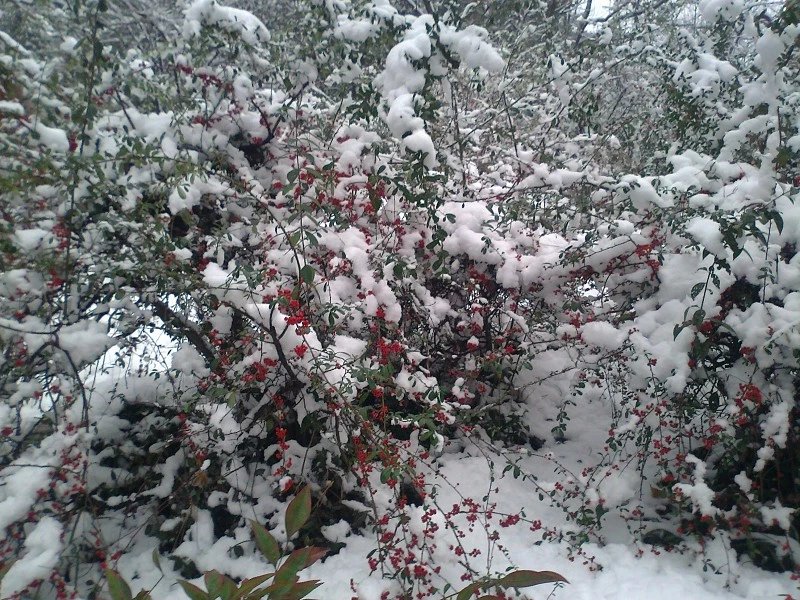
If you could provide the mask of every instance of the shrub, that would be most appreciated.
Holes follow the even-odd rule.
[[[320,507],[301,535],[300,549],[322,545],[321,528],[346,520],[377,539],[368,564],[405,594],[438,594],[442,528],[466,580],[488,584],[459,540],[465,528],[485,531],[492,553],[501,553],[500,530],[521,522],[537,531],[543,524],[522,514],[495,514],[490,492],[443,507],[436,494],[449,486],[436,460],[442,451],[461,448],[509,457],[505,472],[528,479],[578,523],[577,542],[596,536],[603,515],[621,510],[637,521],[672,511],[683,531],[707,535],[720,526],[742,540],[754,533],[797,539],[796,445],[797,335],[797,68],[791,60],[798,38],[790,7],[773,15],[748,5],[734,15],[707,5],[701,24],[678,35],[678,25],[639,28],[640,12],[614,12],[605,30],[581,27],[545,61],[527,54],[502,57],[469,10],[407,16],[382,5],[310,4],[299,10],[306,41],[294,41],[288,22],[271,31],[251,13],[200,0],[188,5],[180,29],[165,45],[125,48],[107,29],[108,2],[97,0],[54,9],[47,28],[16,24],[31,35],[31,51],[4,32],[0,65],[0,189],[3,193],[0,286],[0,389],[2,561],[12,560],[1,593],[22,595],[35,588],[60,598],[99,592],[99,574],[141,544],[153,544],[185,579],[210,571],[206,586],[242,586],[185,551],[186,536],[210,530],[221,552],[243,552],[245,517],[267,522],[300,484],[310,481]],[[602,407],[600,460],[594,465],[553,464],[560,481],[534,482],[510,452],[566,441],[597,405]],[[608,483],[635,464],[642,484],[623,493]],[[617,122],[598,108],[614,91],[625,109]],[[668,99],[660,115],[630,91]],[[519,31],[521,45],[527,35],[553,43],[546,29]],[[543,27],[568,27],[553,14]],[[44,537],[60,540],[56,550],[42,546]],[[514,15],[492,7],[500,23]],[[307,562],[290,560],[292,576]]]

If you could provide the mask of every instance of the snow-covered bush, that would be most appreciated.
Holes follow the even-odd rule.
[[[432,596],[480,579],[502,549],[501,530],[520,524],[548,537],[591,535],[609,510],[643,523],[675,510],[673,524],[705,536],[720,526],[743,540],[755,531],[797,540],[797,417],[800,212],[798,198],[798,28],[790,10],[761,12],[744,4],[702,3],[702,25],[683,31],[634,28],[642,12],[615,11],[548,55],[503,56],[470,9],[404,15],[388,3],[310,2],[300,10],[306,42],[295,39],[291,22],[272,32],[251,13],[209,0],[192,1],[169,44],[130,49],[105,34],[108,5],[102,0],[74,3],[73,28],[39,31],[47,58],[4,32],[0,38],[0,189],[3,193],[0,286],[0,469],[1,558],[7,565],[1,596],[96,597],[108,566],[143,590],[155,587],[153,554],[167,586],[215,569],[238,580],[266,573],[247,520],[270,524],[276,538],[288,546],[340,548],[350,532],[375,535],[368,568],[388,581],[378,593]],[[535,493],[552,498],[582,529],[558,533],[527,514],[499,512],[492,502],[501,475],[528,477]],[[461,452],[505,457],[482,492],[464,495],[440,470],[442,456]],[[302,481],[317,505],[305,526],[289,533],[277,515]],[[599,461],[570,465],[545,449],[583,435]],[[551,483],[530,478],[517,458],[535,454],[556,469]],[[619,124],[600,108],[617,90]],[[528,27],[517,35],[551,43],[553,38]],[[664,89],[666,111],[645,105]],[[484,532],[482,549],[469,535]]]

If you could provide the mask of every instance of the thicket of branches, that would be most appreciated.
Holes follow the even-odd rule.
[[[800,85],[800,8],[796,2],[618,0],[599,10],[590,2],[287,1],[224,7],[211,0],[188,3],[86,0],[65,3],[5,0],[0,5],[0,525],[4,596],[104,598],[103,568],[113,566],[131,579],[144,552],[164,556],[165,577],[193,578],[219,565],[188,552],[185,541],[204,530],[237,579],[250,574],[255,559],[248,519],[270,524],[284,543],[280,507],[306,482],[316,510],[293,544],[326,544],[320,529],[346,519],[352,529],[376,537],[370,568],[397,583],[396,594],[432,596],[444,589],[437,567],[446,546],[416,510],[431,511],[454,540],[475,514],[492,517],[469,497],[454,509],[437,504],[437,461],[442,452],[496,452],[509,476],[528,477],[533,491],[562,507],[577,527],[565,534],[573,543],[602,538],[601,519],[609,512],[626,517],[638,537],[656,521],[676,539],[716,535],[766,568],[796,570],[800,489],[798,398],[800,343]],[[554,462],[557,485],[539,483],[512,457],[569,441],[575,424],[601,442],[580,474]],[[482,575],[466,554],[459,560],[466,580]],[[505,527],[527,517],[500,514]]]

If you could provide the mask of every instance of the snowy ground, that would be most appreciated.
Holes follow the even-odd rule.
[[[564,542],[545,542],[535,545],[541,536],[530,531],[524,522],[501,530],[505,553],[495,551],[487,568],[500,573],[509,566],[509,558],[518,568],[555,571],[568,578],[569,584],[559,588],[549,585],[529,589],[519,597],[533,599],[606,600],[730,600],[743,598],[757,600],[797,597],[798,584],[790,580],[789,574],[774,574],[737,562],[733,553],[720,541],[709,541],[704,553],[667,553],[652,547],[635,543],[625,527],[610,520],[604,537],[618,540],[604,545],[588,544],[583,548],[600,568],[590,568],[584,557],[574,555]],[[348,526],[342,522],[331,534],[347,544],[341,552],[305,571],[305,578],[322,580],[325,584],[311,596],[328,600],[349,600],[354,597],[351,579],[360,599],[377,600],[388,584],[376,574],[370,574],[365,557],[374,547],[374,539],[348,534]],[[495,482],[491,501],[496,502],[498,513],[514,513],[523,508],[527,519],[540,519],[545,527],[570,528],[560,510],[540,500],[528,481],[507,476]],[[457,482],[454,489],[444,485],[440,490],[439,503],[446,506],[458,499],[458,494],[481,496],[489,486],[489,470],[486,456],[471,456],[462,453],[440,456],[441,472],[448,481]],[[182,548],[189,554],[195,554],[199,566],[223,569],[232,562],[225,552],[217,553],[199,529],[194,541]],[[139,559],[119,565],[129,577],[135,573],[141,577],[136,585],[153,585],[162,576],[152,565],[150,549],[142,548]],[[153,597],[166,600],[185,598],[167,576],[154,590]],[[440,561],[443,575],[454,577],[459,568],[453,555]],[[559,445],[562,461],[580,460],[579,455],[569,456],[570,451],[582,449],[580,443]],[[486,547],[486,534],[478,528],[463,543]],[[254,575],[263,571],[263,565],[245,564],[237,558],[237,569],[245,568],[241,575]],[[531,459],[520,464],[534,468],[544,462]],[[706,559],[719,569],[704,568]],[[502,457],[488,456],[498,464],[502,464]],[[484,552],[480,559],[483,567],[487,567]],[[638,548],[645,552],[637,558]]]
[[[702,600],[743,598],[754,599],[780,598],[798,591],[798,583],[790,581],[789,574],[773,574],[745,565],[738,565],[731,556],[730,574],[724,572],[718,575],[703,571],[703,561],[696,556],[647,552],[640,558],[635,558],[636,548],[629,543],[610,543],[602,547],[590,543],[585,549],[602,568],[596,572],[584,565],[581,556],[570,560],[568,547],[564,543],[546,542],[538,546],[531,544],[535,537],[525,525],[502,530],[502,540],[512,561],[518,568],[556,571],[567,578],[571,584],[555,590],[549,585],[528,589],[526,597],[580,600],[675,600],[680,598]],[[311,575],[326,582],[317,597],[334,600],[351,598],[348,584],[351,577],[357,581],[360,595],[365,600],[378,597],[379,583],[370,581],[363,556],[372,544],[356,537],[350,541],[346,550],[310,571]],[[545,526],[558,527],[567,525],[560,511],[539,500],[526,482],[507,477],[497,482],[493,501],[498,502],[498,510],[511,513],[524,509],[528,518],[541,520]],[[448,459],[444,472],[449,480],[460,482],[459,488],[486,488],[488,484],[488,469],[484,457],[455,456]],[[504,555],[497,553],[492,568],[501,571],[507,566]],[[726,554],[721,544],[719,548],[708,548],[707,555],[716,559]],[[627,531],[607,532],[610,537],[627,537]]]
[[[540,420],[528,422],[533,432],[551,440],[540,451],[514,450],[501,451],[483,443],[452,443],[429,462],[428,482],[437,488],[436,504],[445,509],[469,496],[487,506],[494,503],[494,519],[488,523],[488,532],[499,531],[501,548],[487,542],[487,529],[482,516],[471,533],[463,514],[454,518],[465,536],[461,541],[465,548],[481,550],[470,564],[481,573],[501,574],[512,566],[523,569],[555,571],[570,580],[564,587],[545,585],[525,591],[521,598],[579,600],[716,600],[797,598],[800,585],[787,574],[768,573],[738,559],[722,538],[708,540],[705,547],[672,553],[641,543],[641,531],[632,531],[613,509],[603,519],[602,540],[584,545],[579,555],[564,541],[543,540],[543,533],[575,531],[575,524],[566,520],[564,511],[538,492],[552,489],[566,478],[554,466],[559,465],[573,474],[596,462],[596,453],[607,430],[607,408],[601,400],[580,405],[581,418],[571,420],[564,443],[554,443],[549,433],[556,407],[544,392],[530,405],[530,413]],[[397,591],[390,582],[371,572],[366,557],[375,547],[375,538],[350,532],[350,526],[343,521],[323,531],[329,541],[345,543],[343,550],[301,573],[304,579],[320,579],[324,584],[312,597],[328,600],[378,600],[385,590]],[[235,577],[250,577],[270,571],[266,563],[252,551],[251,534],[245,525],[236,530],[236,538],[215,539],[209,511],[199,509],[176,554],[191,560],[202,571],[217,569]],[[116,566],[134,590],[151,589],[154,600],[182,600],[186,597],[177,584],[177,567],[164,556],[156,566],[153,557],[158,542],[150,536],[135,537]],[[631,468],[594,482],[588,479],[585,488],[613,505],[641,494],[638,474]],[[441,578],[432,582],[441,589],[446,581],[461,589],[459,559],[449,548],[454,539],[440,514],[436,556],[430,563],[441,566]],[[661,501],[645,492],[641,495],[646,519],[641,530],[662,529],[675,530],[675,519],[662,519],[651,509]],[[280,523],[283,509],[268,493],[258,501],[271,506],[260,514],[275,513],[276,537],[281,538]],[[52,567],[57,560],[56,550],[43,539],[38,555]],[[501,473],[511,459],[528,478]],[[409,507],[414,527],[418,527],[426,507]],[[376,482],[378,504],[391,505],[390,495]],[[498,526],[504,515],[524,515],[518,523],[505,527]],[[129,380],[128,396],[149,395]],[[236,544],[248,550],[236,558],[231,550]],[[534,520],[542,525],[530,530]]]

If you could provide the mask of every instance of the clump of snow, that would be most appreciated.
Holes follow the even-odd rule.
[[[757,54],[756,63],[763,73],[771,73],[775,71],[777,64],[779,58],[786,48],[784,42],[779,34],[771,29],[766,29],[756,43],[756,48]]]
[[[59,459],[59,453],[74,440],[74,436],[67,436],[58,433],[45,438],[39,446],[27,449],[19,459],[13,462],[3,470],[4,485],[0,487],[0,530],[4,530],[13,523],[20,520],[24,521],[24,517],[36,500],[36,490],[47,488],[52,476],[51,467],[55,467]]]
[[[703,217],[695,217],[689,221],[686,227],[686,232],[709,251],[718,256],[724,256],[726,253],[726,249],[722,242],[723,238],[719,222]]]
[[[742,471],[734,477],[734,481],[742,491],[746,494],[750,494],[752,488],[753,482],[748,476],[747,478],[746,472]]]
[[[270,33],[264,24],[250,12],[236,8],[219,5],[215,0],[196,0],[185,10],[184,35],[188,36],[198,35],[203,25],[219,27],[229,32],[236,33],[248,44],[255,46],[270,41]]]
[[[358,43],[363,42],[377,34],[379,28],[376,24],[364,19],[352,19],[347,15],[341,14],[337,16],[337,24],[334,30],[334,35],[338,38],[347,40]]]
[[[385,120],[393,135],[401,139],[403,148],[409,151],[423,153],[425,166],[432,168],[437,165],[435,145],[425,127],[424,121],[417,116],[417,95],[424,90],[428,75],[446,75],[445,62],[435,48],[437,43],[446,47],[458,56],[463,64],[469,68],[481,68],[491,73],[502,71],[504,62],[498,53],[485,40],[487,33],[485,29],[472,25],[460,31],[446,24],[436,23],[431,15],[421,15],[410,22],[402,39],[387,54],[383,71],[377,78],[376,82],[389,107]],[[348,20],[339,23],[337,34],[343,37],[366,37],[374,33],[374,28],[363,24],[357,26]]]
[[[70,146],[67,134],[63,129],[46,126],[40,120],[35,120],[33,127],[39,142],[53,151],[60,153],[68,153]]]
[[[204,377],[210,373],[210,369],[206,366],[205,361],[198,351],[194,347],[189,344],[184,344],[172,355],[172,368],[186,374],[194,374],[200,377]]]
[[[15,116],[22,116],[25,114],[25,110],[23,106],[19,103],[14,101],[4,100],[0,100],[0,113],[9,114]]]
[[[184,451],[181,449],[175,454],[169,457],[161,464],[154,466],[154,472],[161,475],[161,480],[157,486],[149,490],[142,492],[142,496],[155,496],[159,498],[165,498],[169,497],[173,490],[178,470],[183,465],[185,457]]]
[[[783,507],[780,502],[776,500],[773,506],[761,506],[759,510],[764,523],[769,526],[776,526],[783,530],[789,532],[792,528],[792,517],[796,510],[790,507]]]
[[[439,36],[440,41],[458,54],[464,64],[469,68],[482,68],[491,73],[501,72],[505,63],[499,54],[486,40],[488,33],[485,29],[471,24],[463,30],[458,31],[450,27],[444,27]]]
[[[757,456],[758,458],[753,468],[754,472],[759,472],[763,471],[769,461],[773,461],[775,452],[773,447],[769,446],[763,446],[757,450]]]
[[[197,180],[187,181],[178,185],[169,196],[169,209],[172,214],[176,214],[183,210],[190,210],[199,204],[203,196],[207,195],[213,197],[223,196],[230,192],[229,185],[215,178],[210,178],[205,181]]]
[[[610,350],[617,350],[622,344],[626,335],[607,322],[603,321],[597,321],[584,324],[581,328],[580,333],[582,338],[588,345],[603,348]]]
[[[52,241],[53,237],[51,232],[40,228],[33,228],[31,229],[17,229],[14,233],[14,239],[18,247],[25,252],[31,252],[44,244],[42,243],[48,240]]]
[[[57,334],[57,346],[68,358],[72,362],[78,366],[90,363],[98,358],[110,348],[116,345],[116,340],[108,335],[108,326],[96,321],[85,321],[64,327]]]
[[[727,61],[718,59],[711,54],[702,52],[695,55],[693,59],[685,59],[678,65],[674,77],[675,82],[686,80],[689,86],[691,95],[696,96],[706,96],[710,94],[716,96],[720,90],[720,84],[731,81],[739,71]]]
[[[744,9],[744,4],[742,0],[703,0],[700,4],[700,11],[704,19],[712,23],[718,19],[728,20],[732,20],[739,16]]]
[[[63,531],[62,525],[55,518],[44,515],[27,535],[24,542],[25,552],[13,563],[0,584],[0,597],[7,598],[23,590],[30,584],[36,580],[46,579],[52,570],[58,563],[63,544],[60,539]]]
[[[322,526],[320,530],[323,536],[328,540],[335,543],[344,541],[350,532],[350,525],[344,520],[342,520],[337,523],[327,526]]]
[[[764,438],[770,440],[779,448],[785,448],[788,438],[789,429],[792,422],[790,416],[793,404],[787,400],[771,405],[768,416],[761,426]]]
[[[706,465],[702,460],[691,454],[686,457],[686,461],[694,465],[694,483],[690,484],[679,483],[674,485],[674,490],[691,501],[693,506],[701,515],[708,516],[715,516],[720,510],[712,504],[716,493],[705,483]]]

